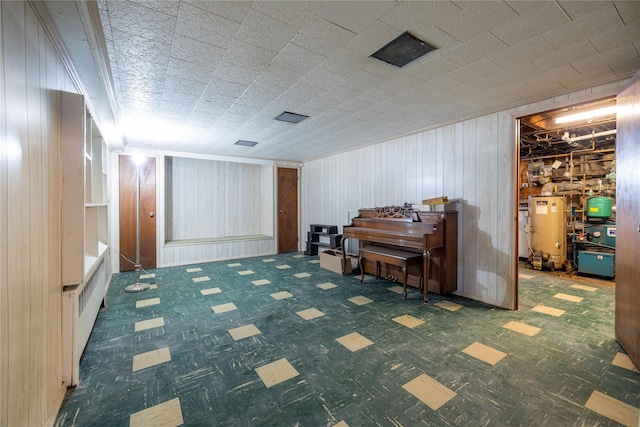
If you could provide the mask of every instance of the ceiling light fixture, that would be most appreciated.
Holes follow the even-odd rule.
[[[275,116],[275,120],[283,121],[291,123],[298,123],[305,119],[309,117],[309,116],[299,114],[285,111],[276,117]]]
[[[408,64],[429,52],[438,48],[416,37],[407,31],[403,33],[370,56],[389,64],[400,68]]]
[[[573,122],[593,119],[593,118],[616,114],[617,108],[616,106],[608,106],[600,109],[585,111],[556,118],[555,121],[556,124],[561,124]]]
[[[239,140],[233,145],[252,147],[258,144],[257,142],[244,140]]]

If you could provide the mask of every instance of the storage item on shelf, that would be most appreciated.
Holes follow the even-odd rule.
[[[338,225],[312,224],[310,226],[310,230],[307,234],[307,238],[305,255],[318,255],[319,251],[318,250],[319,247],[334,248],[339,248],[342,235],[338,233]]]

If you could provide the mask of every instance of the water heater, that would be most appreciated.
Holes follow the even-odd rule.
[[[529,198],[529,233],[530,261],[535,269],[559,269],[563,268],[567,253],[566,244],[567,240],[566,227],[566,203],[563,197],[534,196]]]

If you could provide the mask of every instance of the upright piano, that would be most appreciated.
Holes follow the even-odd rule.
[[[343,227],[341,245],[345,259],[343,266],[347,264],[345,245],[347,239],[358,239],[360,248],[379,247],[422,254],[422,266],[416,266],[408,272],[406,285],[421,288],[421,277],[424,282],[424,301],[427,302],[427,291],[442,294],[449,294],[457,289],[457,212],[430,212],[418,211],[409,207],[387,206],[374,208],[360,209],[357,217],[352,218],[352,223]],[[362,272],[391,278],[402,283],[404,276],[398,267],[393,265],[377,265],[370,263],[364,263],[364,271]]]

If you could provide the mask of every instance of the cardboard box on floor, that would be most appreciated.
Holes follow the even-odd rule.
[[[341,251],[333,250],[327,250],[320,253],[320,265],[321,267],[335,272],[341,274],[343,273],[343,267],[344,259]],[[344,274],[353,274],[357,268],[358,259],[355,255],[347,254],[347,264]]]

